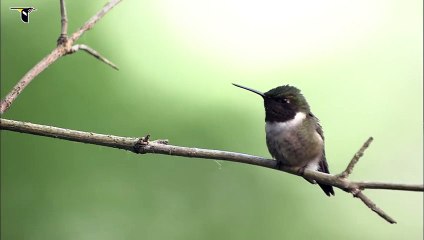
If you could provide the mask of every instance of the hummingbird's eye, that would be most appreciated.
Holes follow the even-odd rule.
[[[290,103],[290,99],[286,98],[284,98],[281,100],[285,103],[289,104]]]

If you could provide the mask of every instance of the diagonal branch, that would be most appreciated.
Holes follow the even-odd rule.
[[[91,18],[79,29],[69,38],[67,36],[67,15],[64,0],[60,0],[61,10],[61,33],[59,38],[57,47],[49,54],[45,57],[26,73],[6,96],[0,103],[0,114],[2,114],[9,109],[11,105],[25,88],[28,86],[31,81],[49,66],[60,58],[68,54],[73,53],[72,46],[76,40],[80,38],[84,32],[90,29],[107,13],[122,0],[112,0],[105,5],[102,9]],[[112,66],[114,64],[107,64]]]
[[[111,0],[98,12],[92,17],[81,27],[75,32],[71,35],[70,40],[73,42],[77,41],[85,32],[89,30],[106,14],[111,10],[119,3],[123,0]]]
[[[226,151],[215,150],[168,145],[166,140],[149,141],[149,137],[141,138],[115,136],[60,128],[24,122],[5,119],[0,119],[0,129],[16,132],[69,140],[70,141],[86,143],[127,150],[139,154],[160,154],[196,158],[213,159],[217,159],[254,165],[283,171],[295,175],[299,175],[298,169],[283,167],[277,169],[277,165],[275,160],[273,160],[251,155]],[[304,177],[314,180],[320,183],[334,186],[352,194],[363,201],[369,208],[391,223],[395,223],[395,221],[379,208],[368,198],[362,192],[363,189],[378,189],[399,190],[424,192],[424,184],[408,184],[377,182],[353,181],[338,175],[327,174],[306,169],[303,174]],[[358,152],[364,152],[363,146]]]
[[[363,192],[359,190],[351,193],[355,196],[353,197],[355,197],[360,199],[363,203],[380,216],[387,221],[392,224],[396,223],[397,222],[383,211],[383,210],[376,206],[376,204],[364,194],[363,193]]]
[[[21,79],[6,96],[0,103],[0,114],[3,114],[10,106],[13,102],[31,81],[44,70],[50,65],[58,59],[66,54],[66,51],[62,48],[56,48],[39,62],[21,78]]]

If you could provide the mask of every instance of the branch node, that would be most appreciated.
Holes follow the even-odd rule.
[[[139,154],[143,154],[147,153],[144,148],[146,146],[149,144],[149,139],[150,135],[148,134],[144,137],[138,138],[138,139],[135,143],[132,150],[135,153]]]
[[[67,34],[60,34],[59,38],[57,40],[57,46],[66,46],[67,41],[68,43],[68,38]]]
[[[357,195],[362,191],[360,189],[356,188],[353,189],[349,191],[352,193],[353,197],[357,198]]]

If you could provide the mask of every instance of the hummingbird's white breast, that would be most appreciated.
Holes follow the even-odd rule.
[[[269,134],[273,134],[271,135],[277,134],[283,131],[287,131],[292,129],[296,129],[297,126],[302,123],[305,118],[306,118],[306,114],[303,112],[298,112],[293,119],[283,122],[266,122],[266,133]]]
[[[323,140],[317,132],[313,123],[303,121],[311,121],[307,118],[307,114],[303,112],[298,112],[293,119],[283,122],[266,122],[265,131],[266,129],[266,137],[268,149],[271,154],[276,160],[280,161],[284,164],[292,166],[303,167],[305,166],[309,169],[317,170],[323,151]]]

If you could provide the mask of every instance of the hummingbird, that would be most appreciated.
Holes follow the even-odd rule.
[[[265,110],[265,121],[266,143],[269,151],[272,156],[277,162],[277,166],[282,166],[296,167],[301,170],[308,169],[325,173],[329,173],[329,168],[326,160],[325,151],[323,130],[317,117],[312,114],[309,105],[299,89],[289,85],[285,85],[274,88],[264,93],[256,90],[233,83],[234,86],[250,91],[259,95],[263,98]],[[335,194],[331,185],[318,184],[328,197]],[[313,183],[315,182],[305,179]]]

